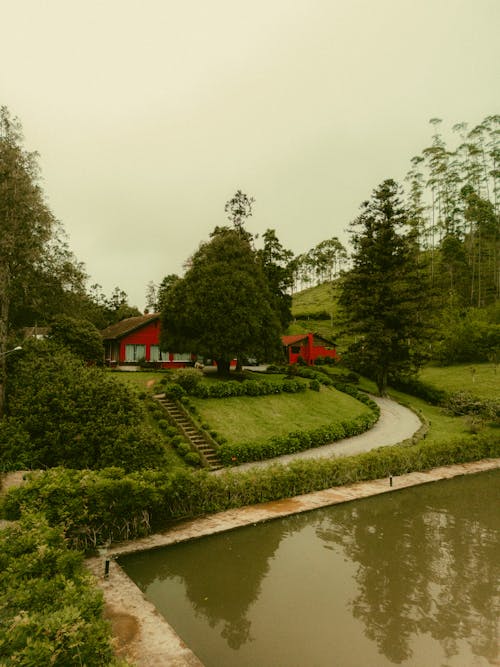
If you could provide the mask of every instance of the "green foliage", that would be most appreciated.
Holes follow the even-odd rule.
[[[203,376],[202,372],[200,370],[192,368],[187,368],[185,369],[180,369],[175,373],[174,378],[174,382],[181,386],[185,391],[187,393],[193,393],[196,388],[202,380]]]
[[[487,419],[500,420],[500,401],[496,400],[492,400],[480,399],[466,391],[462,391],[449,394],[443,402],[444,409],[450,414],[460,416],[466,415],[479,416]]]
[[[90,575],[84,567],[82,555],[68,550],[61,527],[51,528],[42,514],[24,514],[17,524],[0,531],[0,664],[5,665],[53,665],[63,667],[117,665],[112,650],[109,627],[102,618],[103,607],[102,594],[93,586]]]
[[[450,364],[464,362],[477,362],[500,359],[500,323],[489,321],[487,310],[471,309],[463,313],[449,313],[443,318],[442,337],[435,348],[434,357],[444,364]]]
[[[290,393],[297,393],[305,391],[307,387],[305,383],[287,378],[280,382],[273,382],[250,380],[243,382],[232,381],[216,382],[209,384],[199,384],[192,393],[199,398],[226,398],[246,396],[262,396],[276,394],[283,392]]]
[[[218,371],[222,374],[228,374],[230,360],[234,358],[256,357],[262,359],[270,359],[281,352],[279,321],[273,309],[272,298],[265,276],[248,239],[236,229],[219,228],[213,233],[211,241],[203,244],[190,260],[190,267],[185,276],[174,283],[166,295],[165,306],[162,312],[162,348],[183,351],[192,351],[217,361]]]
[[[351,335],[360,336],[349,347],[349,364],[375,380],[380,394],[385,394],[389,375],[415,372],[425,359],[422,344],[425,339],[430,325],[429,308],[432,298],[428,274],[420,257],[416,235],[408,226],[408,220],[398,196],[399,187],[393,180],[385,180],[374,192],[370,201],[362,204],[362,212],[353,224],[352,241],[354,248],[352,269],[344,276],[339,303],[343,310],[343,317]]]
[[[375,424],[378,418],[378,412],[369,414],[364,414],[347,421],[338,422],[306,431],[292,431],[282,436],[276,436],[260,441],[229,443],[221,444],[218,449],[218,455],[224,465],[238,465],[245,462],[268,459],[317,447],[365,432]]]
[[[165,451],[153,431],[144,424],[144,407],[130,387],[116,381],[102,369],[86,366],[66,350],[57,348],[53,343],[32,340],[12,363],[13,371],[10,378],[8,397],[9,418],[0,431],[0,465],[5,469],[11,469],[16,462],[28,468],[50,467],[61,465],[74,468],[96,468],[119,464],[127,470],[160,466],[165,463]],[[9,437],[15,430],[17,435],[14,441]]]
[[[412,377],[401,377],[397,378],[391,379],[391,386],[401,391],[424,400],[432,405],[439,405],[446,399],[447,393],[446,391],[416,378]]]
[[[87,362],[102,365],[104,358],[104,350],[102,338],[98,329],[90,322],[86,320],[78,320],[72,317],[65,315],[58,315],[51,323],[49,338],[57,344],[66,348],[76,356]]]
[[[179,400],[184,397],[185,391],[183,387],[179,384],[175,382],[167,382],[164,386],[164,392],[167,397],[175,400]]]
[[[190,465],[194,467],[199,467],[201,464],[201,458],[199,453],[197,452],[191,451],[186,453],[184,460]]]
[[[150,471],[125,475],[120,470],[86,471],[72,471],[56,469],[36,474],[30,483],[9,491],[4,501],[4,513],[9,518],[17,518],[24,504],[44,513],[51,525],[64,524],[66,535],[71,544],[80,548],[92,548],[109,540],[131,539],[164,528],[172,521],[256,503],[271,501],[351,483],[430,469],[437,466],[500,457],[500,438],[468,435],[451,441],[430,443],[425,440],[416,445],[384,447],[356,456],[293,462],[287,466],[275,465],[262,469],[213,475],[204,470],[192,471],[178,469],[169,473]]]

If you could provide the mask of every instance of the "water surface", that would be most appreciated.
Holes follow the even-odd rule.
[[[120,564],[207,667],[348,667],[400,665],[434,667],[479,667],[499,664],[500,470],[425,485],[340,505],[121,558]]]

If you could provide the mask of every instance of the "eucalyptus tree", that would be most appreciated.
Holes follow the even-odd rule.
[[[257,251],[257,256],[261,263],[264,274],[267,280],[268,285],[275,302],[275,306],[280,320],[282,329],[285,330],[292,318],[291,308],[292,302],[291,291],[293,283],[293,270],[294,266],[292,262],[294,258],[292,250],[285,249],[277,237],[274,229],[267,229],[262,236],[263,242],[263,247]]]

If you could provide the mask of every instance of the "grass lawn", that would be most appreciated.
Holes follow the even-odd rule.
[[[109,371],[110,375],[120,381],[121,381],[137,387],[139,390],[150,391],[153,393],[157,390],[155,387],[164,376],[164,373],[147,371]]]
[[[368,408],[351,397],[333,389],[322,387],[320,392],[308,391],[298,394],[285,394],[257,397],[234,397],[227,399],[199,399],[191,398],[191,402],[196,406],[202,420],[230,442],[247,442],[277,435],[282,435],[294,430],[307,430],[346,419],[351,419],[361,414],[368,412]]]
[[[448,366],[444,367],[438,366],[427,366],[420,373],[419,377],[422,381],[450,392],[467,391],[480,398],[500,399],[500,370],[495,374],[495,366],[490,363],[477,363],[475,364],[467,364]]]

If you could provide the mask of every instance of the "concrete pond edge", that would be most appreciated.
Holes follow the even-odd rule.
[[[114,545],[99,555],[86,560],[86,565],[93,574],[96,582],[103,592],[105,603],[105,615],[111,623],[115,648],[118,655],[139,667],[167,665],[171,667],[204,667],[202,663],[126,574],[116,561],[119,556],[135,552],[159,548],[189,540],[312,510],[456,477],[499,469],[500,462],[499,458],[440,467],[422,472],[413,472],[398,476],[327,489],[286,499],[238,508],[180,523],[163,532],[139,539]]]

